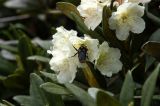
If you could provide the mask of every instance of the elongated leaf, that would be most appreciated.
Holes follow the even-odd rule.
[[[40,86],[43,82],[44,83],[42,79],[37,75],[34,73],[30,75],[30,84],[31,82],[30,89],[30,94],[33,99],[34,97],[34,104],[37,104],[34,106],[44,106],[48,104],[48,100],[47,102],[46,97],[43,91],[42,90],[41,88],[40,90]]]
[[[154,21],[154,22],[160,26],[160,18],[155,15],[149,11],[149,5],[147,4],[145,5],[146,9],[146,13],[147,17]]]
[[[0,106],[7,106],[7,105],[0,103]]]
[[[15,106],[15,105],[5,100],[2,100],[2,102],[8,106]]]
[[[123,106],[128,106],[129,103],[133,100],[134,94],[134,89],[135,85],[133,80],[132,75],[130,71],[129,70],[126,76],[125,80],[122,87],[120,95],[120,101]]]
[[[65,15],[72,19],[73,19],[71,15],[70,17],[70,13],[73,12],[78,15],[80,16],[79,11],[78,13],[77,7],[70,3],[64,2],[58,2],[56,5],[56,7],[62,11]]]
[[[42,40],[38,38],[35,38],[32,42],[39,45],[41,47],[46,50],[49,50],[52,44],[52,41],[50,40]]]
[[[28,38],[24,35],[20,38],[18,46],[19,54],[21,58],[21,60],[23,64],[23,66],[26,72],[29,73],[33,71],[34,65],[32,61],[28,61],[27,58],[29,56],[33,55],[32,46],[31,41],[28,39],[30,38]]]
[[[32,56],[30,56],[26,59],[30,60],[34,60],[43,62],[47,62],[48,63],[50,59],[42,56],[34,55]]]
[[[23,106],[33,106],[32,102],[30,102],[34,99],[29,96],[15,96],[13,99]]]
[[[56,84],[49,82],[42,84],[40,87],[44,89],[46,91],[50,93],[56,94],[67,95],[65,94],[70,94],[70,91],[66,89],[66,88]]]
[[[148,42],[146,42],[142,47],[143,51],[149,55],[153,56],[154,57],[159,61],[160,61],[160,50],[159,52],[160,48],[160,43],[159,42],[155,42],[151,41],[153,42],[150,41]]]
[[[8,45],[0,44],[0,48],[3,49],[8,50],[8,51],[17,53],[18,51],[19,50],[15,47]]]
[[[160,28],[158,29],[153,33],[149,39],[149,41],[160,41],[160,35],[159,37],[160,32]]]
[[[15,65],[10,62],[0,57],[0,74],[3,75],[7,75],[13,73],[16,67],[14,66]]]
[[[106,38],[108,38],[112,39],[114,34],[110,29],[109,26],[108,21],[111,16],[111,11],[109,7],[105,6],[103,9],[103,16],[102,23],[103,33]]]
[[[77,98],[86,106],[96,106],[94,99],[85,91],[82,89],[72,84],[65,84],[65,85]]]
[[[54,82],[57,82],[57,78],[55,74],[51,73],[43,72],[41,70],[41,74],[50,79]]]
[[[142,93],[141,106],[150,106],[151,100],[152,100],[152,96],[153,96],[156,83],[158,75],[159,75],[160,67],[160,63],[156,68],[151,74],[145,82],[142,89]]]
[[[96,96],[97,100],[97,106],[121,106],[121,105],[117,100],[106,93],[102,92],[103,91],[98,91],[97,94],[97,98]]]
[[[4,5],[9,8],[18,9],[19,9],[20,12],[27,11],[34,11],[32,10],[36,11],[40,11],[45,9],[45,0],[39,0],[41,1],[37,0],[8,0],[7,3],[6,1]]]
[[[25,74],[21,73],[18,73],[17,71],[17,73],[9,75],[4,81],[3,79],[3,85],[4,83],[5,87],[15,89],[24,89],[28,86],[26,86],[28,83],[26,78],[24,77],[26,77]]]

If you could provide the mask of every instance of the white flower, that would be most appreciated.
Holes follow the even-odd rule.
[[[101,23],[102,19],[102,15],[103,7],[107,5],[108,7],[110,4],[111,0],[81,0],[81,4],[77,7],[77,9],[82,17],[84,18],[84,22],[88,28],[93,30]]]
[[[76,57],[71,57],[77,52],[74,48],[71,42],[69,41],[70,37],[75,36],[77,36],[77,32],[72,30],[69,31],[63,28],[64,27],[61,27],[57,28],[57,34],[56,32],[53,36],[53,40],[52,41],[53,45],[50,50],[46,51],[49,53],[53,56],[49,63],[51,67],[51,69],[55,71],[58,75],[57,76],[58,81],[61,83],[72,82],[75,77],[75,75],[77,71],[77,67],[79,64],[78,58],[75,56]]]
[[[52,70],[54,70],[57,74],[57,78],[60,83],[65,83],[69,82],[71,83],[74,79],[77,71],[77,67],[79,67],[83,68],[83,67],[85,63],[86,62],[82,63],[79,57],[78,56],[80,55],[79,52],[81,53],[81,57],[86,56],[84,61],[88,61],[93,62],[97,56],[98,50],[99,41],[96,39],[92,39],[86,36],[83,38],[77,37],[77,32],[76,32],[72,30],[69,31],[63,28],[64,27],[60,27],[58,28],[57,29],[57,34],[56,32],[53,36],[53,40],[52,41],[53,45],[50,50],[46,51],[49,53],[53,56],[49,63]],[[80,51],[79,49],[82,45],[86,48],[85,51]]]
[[[65,57],[65,55],[60,52],[58,56],[58,53],[57,56],[53,57],[50,61],[50,65],[52,70],[55,70],[53,71],[57,72],[58,76],[57,74],[57,78],[59,82],[60,83],[65,83],[69,82],[71,83],[74,79],[77,71],[77,67],[76,63],[79,62],[75,59],[77,58],[71,58]]]
[[[62,27],[59,27],[56,29],[57,31],[58,32],[53,35],[53,41],[52,39],[53,44],[53,48],[52,46],[50,51],[49,49],[48,52],[49,53],[53,55],[55,50],[56,49],[61,50],[66,53],[67,53],[68,57],[73,54],[76,53],[76,52],[72,45],[70,41],[69,42],[70,37],[75,36],[77,36],[77,32],[73,30],[68,31],[68,29],[67,31],[64,27],[60,26]]]
[[[111,17],[109,19],[109,24],[110,28],[116,30],[116,35],[119,40],[125,40],[127,39],[129,35],[129,31],[131,31],[131,32],[139,34],[139,33],[143,32],[143,31],[145,28],[145,23],[143,19],[141,18],[144,14],[144,7],[139,5],[136,3],[124,3],[117,8],[117,12],[113,12]]]
[[[96,68],[101,72],[101,74],[105,75],[109,77],[113,76],[112,75],[112,74],[117,73],[122,69],[122,64],[120,60],[120,58],[121,54],[119,49],[115,48],[113,48],[109,47],[108,43],[107,42],[103,42],[100,46],[99,48],[99,52],[95,63]]]

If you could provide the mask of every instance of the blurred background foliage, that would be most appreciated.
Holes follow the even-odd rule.
[[[72,8],[72,6],[67,8],[69,12],[65,11],[63,5],[58,4],[59,10],[56,6],[56,2],[66,2],[74,4],[76,6],[80,4],[80,0],[0,0],[0,100],[4,100],[2,102],[8,106],[13,106],[8,101],[16,105],[17,106],[19,104],[12,99],[13,98],[20,103],[23,103],[22,99],[21,100],[18,98],[22,98],[29,104],[36,105],[30,102],[30,99],[36,98],[40,97],[35,97],[31,89],[35,89],[32,84],[35,83],[39,86],[44,83],[42,80],[48,81],[52,80],[43,76],[49,76],[45,74],[43,75],[39,72],[42,71],[51,72],[48,62],[50,57],[46,52],[50,47],[52,34],[56,32],[55,28],[59,26],[63,26],[67,29],[74,29],[80,31],[79,36],[82,36],[83,32],[97,36],[97,34],[101,35],[103,33],[98,27],[94,32],[84,30],[86,26],[83,27],[83,24],[77,19],[75,14],[69,14]],[[127,42],[119,42],[126,47],[126,54],[124,56],[123,63],[126,67],[125,71],[121,71],[119,75],[115,75],[111,78],[105,78],[97,72],[94,73],[97,77],[102,88],[107,90],[116,94],[120,93],[127,70],[131,70],[134,66],[138,64],[132,73],[133,79],[136,83],[136,90],[135,95],[137,95],[137,98],[135,98],[136,103],[140,101],[138,97],[140,94],[142,85],[155,68],[157,64],[160,60],[160,26],[160,0],[152,0],[150,3],[145,5],[146,9],[144,18],[146,22],[146,27],[145,31],[141,34],[136,36],[132,36],[132,44],[128,46],[132,49],[128,51]],[[52,97],[47,99],[44,97],[39,100],[45,100],[38,105],[37,106],[44,106],[43,102],[48,104],[52,106],[62,106],[65,104],[56,104],[55,100],[60,101],[62,100],[60,96],[54,93],[54,96],[47,93],[48,97]],[[84,75],[80,73],[76,80],[80,82],[82,87],[85,89],[90,85],[84,80]],[[64,103],[68,106],[81,105],[81,103],[76,100],[70,98]],[[158,76],[157,86],[156,93],[160,95],[160,87],[159,83],[160,79],[160,76]],[[57,89],[60,88],[66,93],[67,92],[63,85],[58,85]],[[151,103],[155,106],[159,106],[159,101]],[[45,96],[44,91],[36,91],[36,96],[40,92]],[[69,87],[73,85],[65,85],[69,90],[75,92]],[[31,95],[26,97],[19,97],[15,95]],[[42,76],[43,80],[38,76],[35,74],[29,75],[34,72],[38,74],[38,75]],[[128,52],[131,52],[132,56],[126,55],[131,53]],[[131,58],[135,61],[127,61],[131,59]],[[35,78],[37,82],[33,82]],[[45,87],[42,86],[43,89],[47,89]],[[135,104],[135,106],[138,106],[139,104]],[[76,25],[80,23],[80,26]],[[32,87],[29,87],[31,83]],[[160,96],[158,96],[159,98],[160,101]],[[105,84],[107,81],[107,85]],[[101,95],[103,96],[103,92]],[[50,101],[54,100],[53,102]]]

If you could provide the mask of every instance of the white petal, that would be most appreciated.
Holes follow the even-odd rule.
[[[126,40],[128,38],[129,34],[129,26],[125,25],[121,25],[123,26],[119,26],[116,30],[116,35],[119,40]]]
[[[97,16],[99,15],[95,16],[97,15],[93,16],[95,15],[88,17],[84,20],[84,22],[88,28],[93,30],[100,24],[102,20],[102,16]]]
[[[95,63],[97,68],[101,73],[101,74],[105,75],[109,77],[111,77],[113,73],[115,73],[119,72],[122,68],[122,64],[120,60],[119,60],[121,55],[120,52],[120,50],[116,48],[110,48],[107,43],[108,42],[104,42],[100,45],[99,50],[99,56],[97,58]],[[106,48],[108,49],[105,49]]]
[[[69,69],[63,70],[65,71],[60,71],[60,72],[57,76],[57,78],[60,84],[61,83],[69,83],[67,82],[72,83],[75,78],[77,70],[77,67],[74,67],[77,65],[73,66],[72,65],[67,68]],[[63,66],[62,65],[62,67],[63,67]],[[69,67],[70,67],[71,68],[69,68]]]
[[[94,61],[98,54],[98,49],[99,41],[97,39],[93,39],[86,37],[85,38],[86,42],[85,40],[85,45],[87,46],[88,52],[87,51],[88,55],[89,61],[92,62]]]
[[[88,28],[93,30],[101,23],[102,19],[102,15],[103,7],[106,5],[100,5],[103,3],[99,3],[98,0],[82,0],[81,3],[77,8],[77,9],[82,17],[84,18],[84,22]]]
[[[132,20],[134,20],[130,23],[131,29],[131,31],[135,33],[139,33],[138,34],[143,32],[145,28],[145,23],[143,19],[139,17],[133,17]]]

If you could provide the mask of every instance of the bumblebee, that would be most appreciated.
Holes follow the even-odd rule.
[[[86,46],[82,44],[79,48],[80,49],[78,49],[73,46],[77,52],[74,56],[71,57],[73,57],[78,54],[78,58],[80,63],[85,63],[87,58],[88,58],[87,53],[88,50]]]

